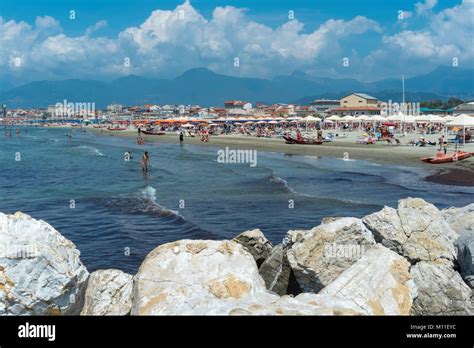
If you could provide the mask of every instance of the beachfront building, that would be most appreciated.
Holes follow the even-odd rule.
[[[310,103],[310,107],[314,112],[319,113],[325,113],[334,108],[339,108],[340,106],[340,101],[338,100],[322,99],[318,99],[320,100],[314,100],[314,101]]]
[[[121,113],[123,109],[123,105],[114,103],[107,106],[107,111],[111,113],[118,114],[116,113]]]
[[[436,115],[443,116],[450,113],[452,111],[449,109],[447,110],[435,108],[421,107],[420,108],[420,114],[423,115],[433,114]]]
[[[378,99],[369,95],[362,93],[354,93],[340,99],[339,106],[341,108],[348,108],[369,107],[380,107],[380,103]]]
[[[460,104],[453,108],[453,114],[470,114],[474,115],[474,101],[473,101],[465,103],[461,104]]]
[[[331,115],[349,115],[353,116],[362,115],[380,115],[381,111],[381,102],[376,98],[366,94],[362,93],[354,93],[340,99],[339,103],[339,107],[330,109]]]
[[[380,115],[381,113],[381,108],[379,107],[348,107],[344,108],[338,107],[340,108],[335,108],[330,110],[330,114],[333,115],[337,115],[341,116],[348,115],[354,116],[367,115]]]
[[[248,102],[236,100],[229,100],[224,102],[224,108],[227,109],[240,109],[248,111],[248,110],[252,109],[252,104]]]

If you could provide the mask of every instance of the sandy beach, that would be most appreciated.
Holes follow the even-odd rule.
[[[243,135],[224,135],[212,136],[207,144],[202,142],[199,137],[184,137],[184,143],[202,146],[222,148],[227,147],[235,149],[250,149],[268,152],[279,152],[287,154],[342,158],[346,155],[350,159],[366,160],[371,162],[418,166],[433,169],[433,174],[425,178],[426,180],[442,184],[470,186],[474,186],[474,162],[472,158],[455,163],[433,165],[422,162],[419,158],[436,155],[437,146],[420,147],[407,145],[412,140],[417,140],[423,135],[419,134],[409,134],[405,137],[400,137],[401,145],[390,145],[385,142],[381,142],[369,145],[357,144],[356,140],[363,132],[354,131],[346,133],[348,137],[336,139],[332,142],[319,145],[307,145],[285,144],[284,139],[272,138],[260,138]],[[138,135],[136,130],[116,131],[86,127],[92,132],[106,136],[112,136],[136,138]],[[169,133],[159,136],[141,135],[146,141],[156,141],[170,143],[179,143],[178,134]],[[427,140],[437,141],[440,135],[436,134],[424,135]],[[474,152],[474,143],[464,145],[462,149],[466,151]],[[450,147],[448,151],[452,151],[455,147]],[[451,138],[448,134],[447,139]]]

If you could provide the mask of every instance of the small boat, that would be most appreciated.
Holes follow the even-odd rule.
[[[108,126],[102,125],[93,125],[93,128],[105,128]]]
[[[115,127],[117,128],[107,128],[107,130],[112,131],[123,131],[127,129],[128,128]]]
[[[141,134],[142,133],[146,135],[165,135],[165,132],[162,131],[154,132],[149,131],[141,130]]]
[[[306,139],[299,140],[288,135],[284,135],[283,137],[285,140],[286,144],[296,144],[315,145],[319,145],[323,144],[323,141],[322,140],[310,139],[312,140]]]
[[[438,164],[455,162],[466,159],[472,156],[474,153],[461,151],[457,151],[455,152],[450,154],[446,154],[440,155],[433,157],[427,157],[421,158],[421,161],[428,163],[434,164]]]

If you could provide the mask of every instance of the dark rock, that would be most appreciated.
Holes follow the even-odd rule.
[[[270,254],[273,247],[271,243],[258,228],[253,230],[247,231],[240,234],[232,240],[239,243],[240,243],[253,256],[256,262],[258,267],[265,261]]]

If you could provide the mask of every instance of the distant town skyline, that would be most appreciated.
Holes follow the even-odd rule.
[[[36,80],[63,79],[73,78],[106,80],[129,75],[161,77],[174,77],[191,68],[205,67],[219,73],[235,76],[271,78],[300,71],[313,76],[344,77],[368,81],[391,77],[410,76],[430,71],[439,66],[458,65],[463,68],[472,68],[474,64],[473,20],[474,16],[474,0],[438,0],[384,2],[369,0],[353,2],[339,0],[331,1],[159,1],[104,1],[93,3],[51,0],[47,1],[20,1],[3,0],[0,15],[0,83],[3,89]]]

